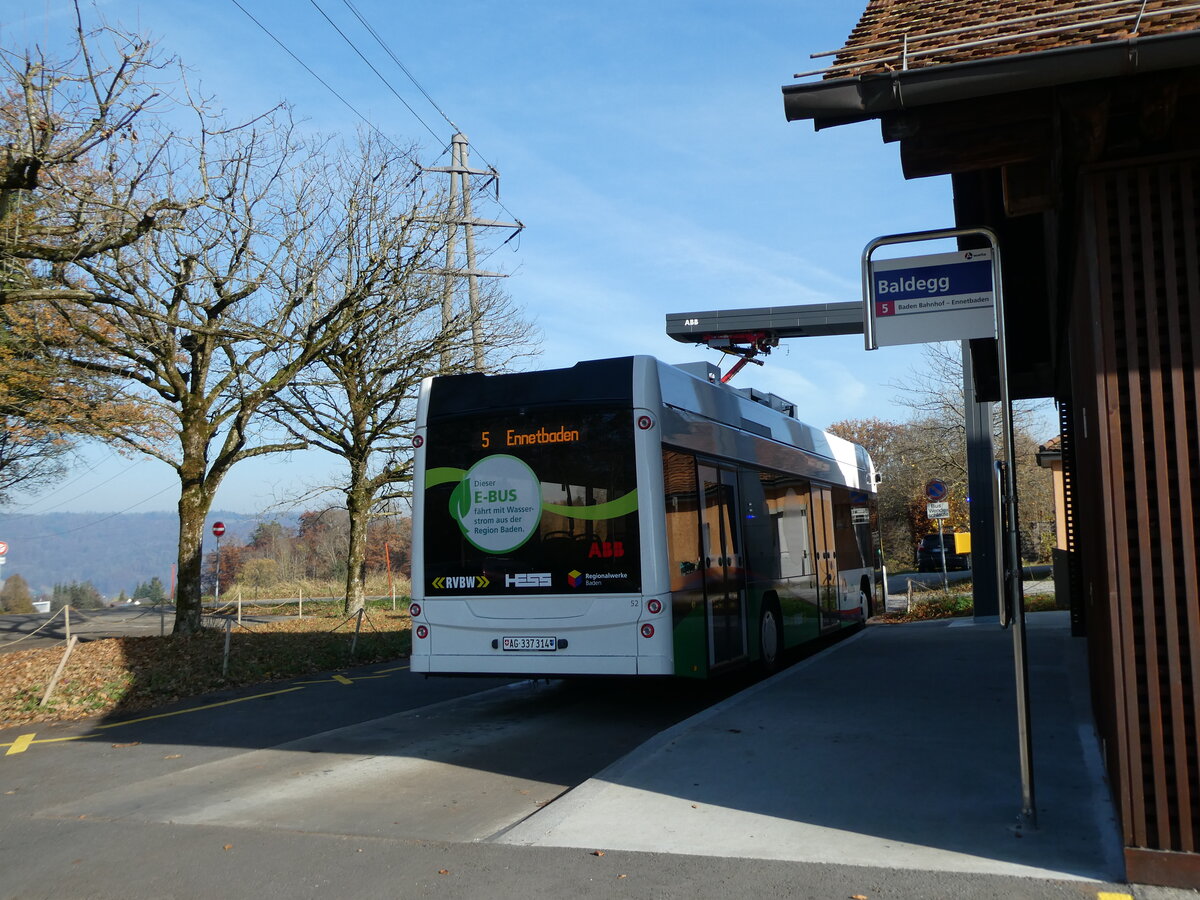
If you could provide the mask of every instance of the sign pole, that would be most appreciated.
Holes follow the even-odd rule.
[[[943,520],[938,518],[938,530],[939,542],[941,550],[941,555],[943,579],[943,588],[944,592],[948,592],[948,575],[946,557],[946,550],[944,542]]]
[[[216,574],[214,604],[219,610],[220,604],[219,598],[220,594],[220,537],[225,533],[225,527],[223,523],[219,521],[213,524],[212,531],[216,541]],[[240,620],[240,605],[239,607],[239,622]]]
[[[214,532],[216,545],[216,564],[215,593],[214,604],[219,610],[220,606],[219,596],[220,588],[220,536]]]
[[[997,350],[1006,464],[1005,469],[1007,526],[1006,537],[1008,549],[1009,576],[1001,586],[1007,596],[1002,596],[1002,602],[1010,604],[1013,627],[1014,665],[1016,685],[1020,763],[1022,782],[1022,816],[1033,829],[1037,827],[1032,749],[1032,739],[1023,587],[1021,576],[1015,439],[1012,407],[1009,387],[1002,285],[1000,274],[1000,255],[997,237],[992,233]]]
[[[1003,502],[1006,522],[996,531],[1003,531],[1008,571],[1003,560],[997,560],[996,573],[1002,608],[1008,611],[1012,619],[1020,765],[1022,780],[1022,817],[1032,828],[1037,826],[1032,758],[1032,743],[1023,594],[1021,578],[1018,506],[1015,471],[1016,453],[1008,372],[999,238],[989,227],[924,231],[879,237],[866,244],[862,257],[865,345],[869,351],[881,346],[877,315],[886,316],[886,345],[988,337],[996,339],[1005,459]],[[977,274],[979,260],[965,258],[954,260],[944,256],[879,263],[883,275],[877,290],[871,256],[881,246],[935,240],[958,239],[971,236],[986,238],[991,249],[992,334],[981,333],[985,325],[979,314],[983,294],[964,264]],[[977,310],[977,315],[958,316],[955,307]],[[909,319],[919,327],[910,327],[901,320]],[[882,302],[876,294],[886,291]]]

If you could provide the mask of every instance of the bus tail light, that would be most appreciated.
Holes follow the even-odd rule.
[[[425,625],[419,625],[415,631],[417,638],[424,639],[428,636],[429,630]]]
[[[415,618],[421,616],[421,607],[419,603],[411,602],[409,609],[409,614],[411,618]]]
[[[641,635],[645,638],[649,638],[653,637],[655,630],[654,626],[649,623],[644,623],[640,629]]]
[[[647,603],[647,610],[652,614],[657,614],[661,612],[662,608],[662,602],[657,598],[652,598]]]

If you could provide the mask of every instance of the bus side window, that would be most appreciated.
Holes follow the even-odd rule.
[[[693,456],[665,449],[663,453],[666,532],[670,565],[671,589],[674,593],[696,588],[696,579],[692,576],[701,568],[700,529],[695,461]]]

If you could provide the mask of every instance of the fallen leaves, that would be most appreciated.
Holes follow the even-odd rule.
[[[605,856],[605,851],[601,850],[593,850],[591,855],[599,857]]]
[[[83,642],[75,647],[53,696],[45,708],[38,704],[63,654],[62,647],[13,651],[0,656],[0,727],[42,721],[67,720],[151,708],[207,692],[344,667],[349,661],[350,633],[330,630],[344,621],[343,616],[296,616],[233,630],[228,674],[222,675],[224,632],[210,630],[194,636],[117,637]],[[408,616],[374,609],[359,634],[354,662],[360,664],[391,660],[406,655],[410,645]]]

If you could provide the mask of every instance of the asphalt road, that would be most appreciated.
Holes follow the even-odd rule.
[[[70,610],[70,633],[85,641],[117,636],[140,636],[170,633],[173,625],[174,607],[166,607],[162,615],[158,608],[125,606],[84,611]],[[67,639],[67,623],[63,614],[0,614],[0,652],[29,649],[49,646]]]
[[[532,682],[495,679],[428,679],[411,674],[403,662],[313,676],[200,698],[164,710],[71,723],[27,725],[0,731],[0,840],[5,860],[0,897],[279,896],[317,896],[304,888],[327,883],[309,860],[352,841],[378,865],[382,848],[391,862],[418,846],[424,855],[433,842],[471,846],[504,832],[666,727],[728,695],[744,682],[719,687],[659,681]],[[197,856],[219,862],[220,873],[189,871]],[[378,896],[345,883],[325,896]],[[265,872],[274,872],[289,889],[261,883]],[[187,872],[186,881],[174,885],[171,873]],[[426,872],[436,882],[437,865]]]
[[[1096,898],[1094,885],[977,874],[572,847],[514,846],[501,842],[505,832],[652,736],[742,688],[748,679],[712,687],[671,681],[520,682],[496,679],[422,679],[400,663],[333,672],[210,696],[152,712],[55,725],[28,725],[0,731],[0,898],[253,898],[260,900],[349,897],[526,898],[725,898],[746,896],[891,900],[914,898]],[[776,767],[804,761],[759,760],[764,779]],[[1139,888],[1136,900],[1156,900],[1157,895]]]

